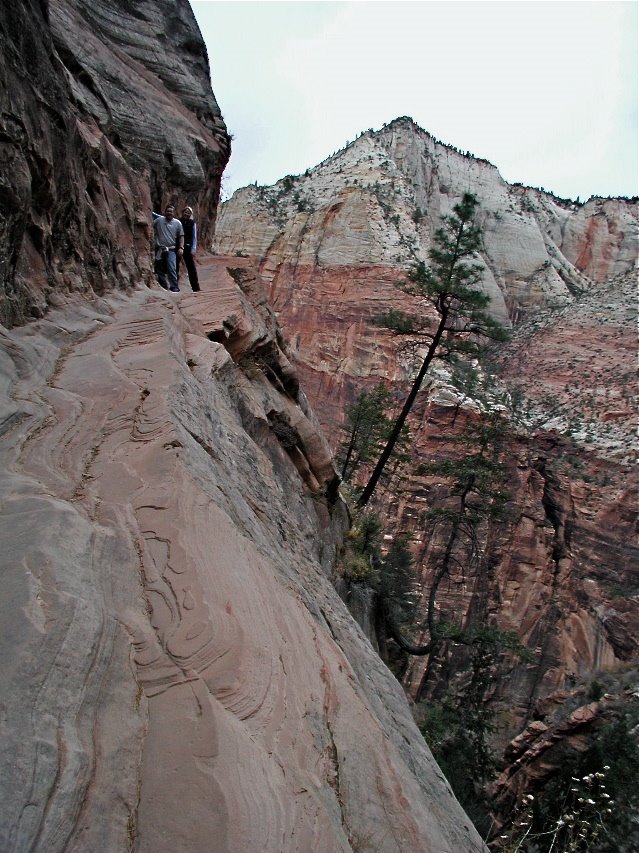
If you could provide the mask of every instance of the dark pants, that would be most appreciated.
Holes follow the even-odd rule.
[[[177,259],[177,271],[178,277],[180,270],[180,261],[183,260],[187,270],[190,285],[193,291],[200,291],[199,280],[194,258],[189,248],[184,248],[182,259],[178,254]]]
[[[177,277],[177,258],[175,249],[169,249],[162,252],[161,257],[155,259],[154,267],[158,282],[163,289],[170,290],[178,290]]]

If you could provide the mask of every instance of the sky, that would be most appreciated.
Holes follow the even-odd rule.
[[[369,128],[377,130],[399,116],[408,116],[441,141],[493,163],[506,181],[544,188],[559,197],[585,200],[591,196],[638,196],[637,105],[637,3],[626,0],[412,0],[353,0],[349,2],[286,0],[190,0],[209,54],[212,87],[232,140],[232,156],[223,179],[223,199],[252,182],[268,186],[288,174],[299,174],[319,163]]]

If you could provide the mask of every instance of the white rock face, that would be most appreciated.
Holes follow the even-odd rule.
[[[539,307],[569,302],[574,291],[587,289],[590,283],[630,271],[636,261],[638,225],[636,204],[624,199],[592,199],[583,205],[555,198],[543,191],[507,184],[493,165],[439,143],[409,119],[398,119],[377,133],[369,131],[303,176],[288,176],[271,187],[248,187],[238,191],[221,208],[213,248],[221,255],[243,254],[261,258],[267,277],[283,264],[298,266],[387,265],[404,268],[415,260],[427,260],[434,230],[467,190],[476,194],[481,204],[479,219],[484,235],[485,288],[492,298],[492,313],[503,322],[514,321]]]

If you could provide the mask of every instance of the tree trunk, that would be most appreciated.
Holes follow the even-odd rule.
[[[435,355],[445,328],[448,313],[445,309],[441,316],[437,330],[431,342],[419,372],[413,383],[411,390],[395,423],[382,453],[357,503],[358,507],[362,508],[367,504],[375,489],[378,481],[389,459],[400,436],[407,417],[410,412],[430,365]]]

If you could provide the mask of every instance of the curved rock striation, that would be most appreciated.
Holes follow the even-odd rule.
[[[201,267],[202,293],[177,296],[145,287],[52,311],[42,320],[2,333],[0,428],[2,532],[2,738],[0,845],[5,851],[215,851],[374,850],[455,853],[485,849],[433,761],[413,721],[402,692],[336,594],[330,579],[348,518],[335,490],[331,455],[279,343],[273,317],[251,277],[209,259]]]

